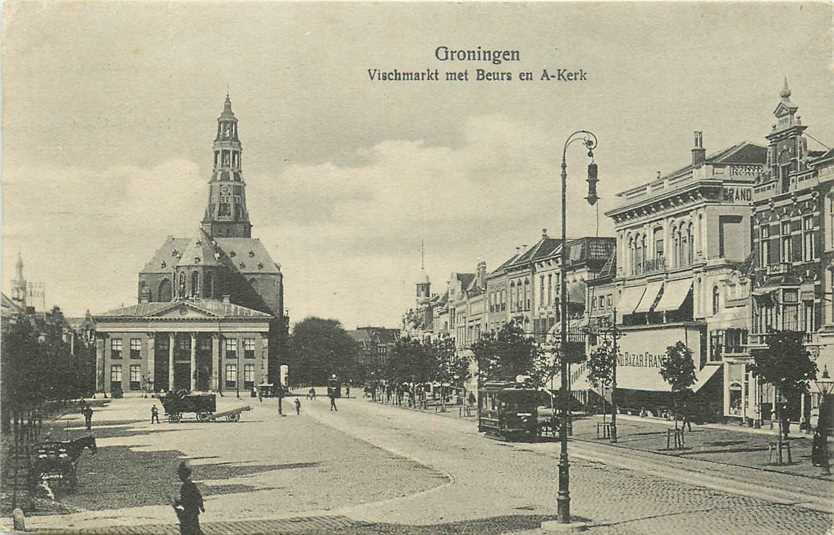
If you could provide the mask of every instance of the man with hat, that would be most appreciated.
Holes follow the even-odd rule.
[[[192,469],[190,465],[187,461],[182,461],[177,470],[178,477],[183,482],[180,491],[180,497],[171,501],[178,518],[180,525],[180,535],[202,535],[199,523],[199,514],[205,511],[202,495],[196,485],[191,479],[192,475]]]

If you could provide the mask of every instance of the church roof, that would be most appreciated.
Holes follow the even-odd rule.
[[[149,261],[145,265],[140,273],[170,273],[173,267],[178,264],[183,253],[188,247],[192,240],[188,238],[176,238],[172,236],[168,236],[162,246],[157,250]]]
[[[206,234],[201,232],[198,238],[176,238],[169,235],[163,244],[154,254],[150,261],[145,264],[140,273],[171,273],[175,265],[195,265],[195,258],[200,258],[199,265],[219,265],[223,264],[233,267],[238,272],[243,274],[266,273],[279,273],[280,271],[260,240],[255,238],[214,238],[217,248],[212,245],[211,240]],[[221,254],[220,260],[216,258],[214,254],[217,249]]]
[[[110,319],[147,319],[162,316],[168,311],[180,307],[197,311],[217,319],[271,319],[272,315],[235,304],[213,299],[200,299],[197,300],[144,303],[116,309],[94,316],[95,320]]]
[[[211,266],[217,266],[221,265],[219,261],[221,254],[219,249],[213,245],[211,238],[201,230],[197,238],[190,239],[185,249],[182,253],[181,258],[177,265],[186,266],[196,265]]]
[[[219,247],[238,272],[246,274],[261,273],[279,273],[280,269],[275,263],[260,240],[256,238],[214,238]]]

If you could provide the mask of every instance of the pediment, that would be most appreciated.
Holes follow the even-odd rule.
[[[217,317],[186,303],[181,303],[152,315],[152,317],[158,318],[175,319],[213,319]]]

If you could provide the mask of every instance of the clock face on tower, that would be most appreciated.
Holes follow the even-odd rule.
[[[224,194],[229,194],[231,191],[231,187],[227,185],[222,185],[220,188],[221,193]]]
[[[224,139],[229,137],[231,132],[231,128],[229,124],[225,124],[222,130]]]

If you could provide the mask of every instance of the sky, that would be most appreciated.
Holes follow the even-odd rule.
[[[399,326],[402,313],[413,304],[423,241],[426,267],[435,291],[442,291],[451,272],[471,272],[482,257],[491,271],[519,247],[536,243],[545,227],[551,236],[559,236],[559,169],[563,141],[577,128],[597,133],[600,201],[593,209],[584,202],[586,155],[577,144],[568,149],[568,236],[611,235],[613,227],[604,213],[616,205],[619,192],[689,163],[694,130],[702,130],[708,154],[744,140],[765,144],[785,75],[809,134],[834,147],[831,7],[827,3],[589,4],[550,3],[476,4],[237,3],[5,2],[4,9],[2,132],[3,285],[8,293],[18,252],[24,257],[26,279],[45,283],[47,305],[58,304],[70,316],[136,303],[137,273],[168,235],[195,236],[206,205],[216,122],[228,90],[238,119],[253,236],[261,239],[285,275],[285,303],[293,323],[311,315],[338,319],[348,328],[367,325]],[[368,80],[371,68],[454,71],[482,69],[514,73],[512,82],[381,82]],[[496,65],[480,62],[440,62],[435,57],[436,47],[519,50],[520,61]],[[587,81],[539,81],[541,69],[585,70]],[[519,71],[534,72],[535,81],[518,81]]]

